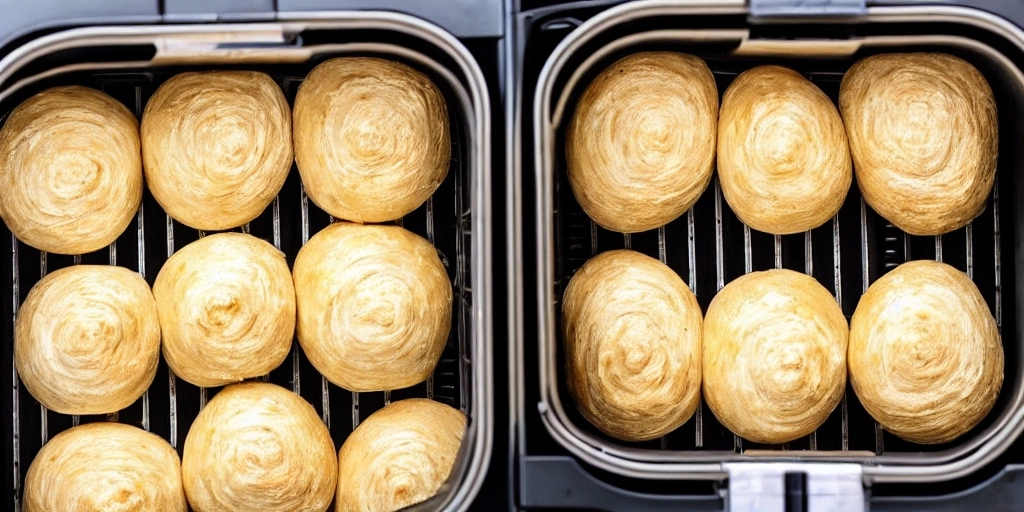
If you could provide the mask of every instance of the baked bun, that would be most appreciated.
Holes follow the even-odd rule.
[[[430,197],[446,177],[451,157],[448,113],[444,97],[436,85],[423,73],[398,62],[368,57],[345,57],[327,60],[312,70],[298,89],[294,109],[294,138],[295,158],[306,192],[315,204],[335,217],[356,222],[384,222],[398,219],[414,211]]]
[[[914,235],[939,235],[962,227],[982,213],[994,182],[998,152],[997,110],[992,90],[979,70],[960,58],[938,53],[879,54],[860,60],[844,75],[840,92],[840,107],[847,131],[858,184],[866,201],[874,210],[901,230]]]
[[[824,422],[842,398],[846,382],[846,356],[849,331],[845,317],[831,294],[812,277],[785,268],[747,274],[734,280],[720,290],[709,305],[704,323],[704,396],[710,409],[722,424],[740,437],[759,443],[780,444],[808,435]]]
[[[577,201],[596,223],[609,230],[627,233],[639,232],[657,228],[677,218],[694,204],[710,182],[714,165],[718,111],[718,95],[714,77],[704,61],[691,55],[668,52],[647,52],[630,55],[616,62],[598,75],[581,96],[566,134],[566,151],[568,178]]]
[[[284,184],[292,164],[291,119],[287,101],[282,91],[268,74],[250,71],[181,72],[159,87],[147,104],[141,126],[143,157],[147,184],[155,199],[170,216],[186,225],[203,230],[223,230],[242,225],[256,218],[270,203]]]
[[[1004,355],[997,326],[988,306],[975,285],[965,274],[948,265],[933,261],[912,261],[899,266],[874,282],[860,300],[852,318],[849,352],[849,374],[855,392],[867,411],[885,428],[900,438],[923,444],[944,443],[957,438],[977,425],[993,407],[1003,381]]]
[[[163,343],[162,350],[167,363],[176,375],[197,386],[215,387],[267,374],[285,360],[290,350],[294,333],[296,309],[294,287],[284,254],[268,243],[251,235],[238,233],[221,233],[208,236],[189,244],[171,256],[160,270],[153,288],[160,320]]]
[[[148,284],[139,274],[121,267],[97,265],[80,265],[57,270],[43,277],[30,291],[17,315],[14,344],[15,362],[19,377],[31,394],[46,408],[64,414],[92,415],[113,413],[128,407],[142,395],[154,379],[160,357],[160,331],[156,305]]]
[[[42,251],[63,254],[80,254],[94,251],[113,243],[130,223],[141,202],[143,181],[138,123],[134,115],[122,104],[102,92],[81,86],[67,86],[48,89],[33,96],[13,110],[0,132],[0,214],[14,235],[27,244]]]
[[[337,482],[337,461],[329,431],[311,405],[296,394],[271,383],[248,382],[225,387],[202,409],[186,435],[182,461],[182,478],[189,503],[195,512],[250,511],[273,512],[297,511],[325,511],[332,501]]]
[[[846,133],[841,117],[830,99],[816,86],[797,72],[780,66],[760,66],[741,73],[724,93],[719,123],[718,169],[722,192],[727,202],[742,222],[757,230],[774,234],[789,234],[807,231],[820,226],[838,213],[852,182],[853,174]]]
[[[178,454],[166,441],[155,435],[132,426],[111,422],[97,422],[74,427],[58,434],[42,447],[29,467],[25,482],[23,512],[141,511],[185,512],[187,508],[181,477],[181,469]]]
[[[588,260],[569,282],[563,299],[563,325],[568,387],[582,415],[602,432],[625,441],[642,441],[660,437],[678,428],[694,414],[700,397],[702,336],[701,310],[692,292],[674,271],[659,261],[631,250],[617,250],[602,253]]]
[[[344,443],[339,453],[338,484],[336,506],[337,512],[391,512],[428,499],[435,495],[451,473],[466,428],[466,418],[459,410],[431,400],[418,398],[397,401],[374,413],[359,425]]]
[[[452,292],[448,276],[435,248],[426,240],[398,226],[366,225],[337,222],[318,233],[298,252],[293,271],[298,307],[297,338],[313,366],[331,382],[347,390],[360,392],[400,389],[424,382],[434,370],[447,340],[451,324]]]

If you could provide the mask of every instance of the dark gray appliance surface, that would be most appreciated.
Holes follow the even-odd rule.
[[[659,510],[723,510],[728,482],[656,481],[629,478],[609,473],[580,461],[553,439],[543,425],[537,405],[540,390],[534,372],[537,367],[536,341],[537,306],[529,293],[522,293],[521,334],[526,341],[521,356],[525,370],[519,400],[522,413],[517,434],[512,439],[516,478],[513,483],[518,506],[527,509]],[[512,238],[520,238],[523,249],[521,281],[527,289],[536,281],[533,234],[535,222],[532,116],[535,88],[541,68],[561,40],[588,18],[622,1],[561,2],[521,0],[513,14],[508,45],[514,71],[506,86],[515,99],[515,107],[510,110],[509,125],[518,132],[510,140],[512,166],[521,166],[521,174],[509,177],[522,203],[516,209],[522,231]],[[1024,510],[1024,492],[1019,487],[1024,474],[1024,442],[1020,438],[1008,450],[982,470],[963,478],[939,484],[877,484],[865,492],[870,510],[962,510],[967,506],[981,510]],[[990,2],[963,2],[959,4],[988,10],[1024,26],[1024,2],[1013,0]],[[1019,68],[1024,62],[1024,54],[1010,45],[989,41],[1012,58]],[[885,253],[885,225],[876,218],[870,221],[877,229],[879,255]],[[1014,195],[1017,176],[1003,176],[999,184],[1005,195]],[[604,248],[623,245],[622,236],[610,238],[602,229],[597,237]],[[1003,241],[1004,261],[1012,260],[1016,241],[1010,239]],[[566,215],[558,204],[564,194],[556,190],[555,205],[561,215]],[[1014,221],[1001,222],[1007,234]],[[749,18],[734,21],[740,23],[763,21]],[[914,245],[915,257],[926,256]],[[1004,283],[1014,279],[1006,273]],[[977,31],[963,30],[977,37]],[[1007,287],[1003,295],[1013,295]],[[733,442],[730,434],[724,442]]]

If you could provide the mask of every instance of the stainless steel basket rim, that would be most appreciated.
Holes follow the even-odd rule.
[[[635,43],[693,38],[743,41],[748,31],[703,29],[646,31],[614,40],[587,57],[562,87],[553,111],[549,116],[547,107],[555,99],[554,80],[575,51],[606,29],[624,22],[652,16],[690,14],[745,14],[748,10],[742,1],[642,0],[623,4],[605,11],[586,21],[561,41],[545,64],[538,78],[538,92],[533,105],[537,194],[537,239],[538,339],[541,400],[538,406],[543,424],[554,439],[576,456],[595,467],[629,477],[664,479],[724,479],[726,475],[723,462],[798,460],[805,462],[852,462],[862,464],[866,482],[911,482],[944,480],[963,476],[992,461],[1013,442],[1024,428],[1024,386],[1019,386],[998,421],[982,434],[953,449],[917,456],[907,454],[873,456],[821,457],[792,455],[754,456],[718,451],[688,452],[688,456],[616,446],[578,428],[567,416],[557,389],[556,353],[558,346],[554,323],[554,234],[551,219],[553,212],[553,160],[554,128],[561,120],[570,91],[589,66],[607,54]],[[951,21],[970,24],[998,34],[1024,50],[1024,32],[1006,20],[974,9],[954,7],[872,7],[867,15],[853,21],[875,23],[892,22]],[[1024,84],[1024,74],[1003,54],[982,43],[965,37],[925,36],[876,36],[858,40],[861,45],[928,44],[954,44],[970,48],[1002,63],[1018,81]]]
[[[474,297],[470,311],[474,322],[470,334],[472,355],[471,388],[466,439],[472,442],[465,465],[464,479],[439,507],[448,510],[466,510],[480,490],[491,454],[493,439],[492,351],[490,346],[493,328],[491,234],[491,113],[486,81],[471,53],[457,38],[436,25],[405,14],[382,11],[280,12],[280,22],[188,25],[100,26],[70,29],[35,39],[17,48],[0,60],[0,84],[39,56],[55,51],[99,45],[122,46],[153,43],[157,51],[152,60],[71,65],[51,69],[23,79],[0,91],[0,102],[22,88],[44,78],[65,72],[132,67],[145,68],[183,62],[194,64],[304,62],[316,55],[328,53],[379,52],[403,57],[428,67],[447,81],[458,98],[468,128],[471,248],[472,254],[469,266]],[[430,43],[446,53],[456,65],[465,80],[459,80],[450,69],[418,51],[390,43],[361,43],[285,46],[289,35],[309,29],[351,29],[369,27],[412,35]],[[221,43],[269,43],[283,45],[222,48]],[[19,456],[15,445],[14,456]]]

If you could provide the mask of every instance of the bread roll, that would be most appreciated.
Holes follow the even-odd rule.
[[[160,86],[147,104],[141,126],[143,157],[147,183],[155,199],[168,214],[183,224],[202,230],[224,230],[244,224],[256,218],[267,207],[283,186],[292,164],[291,119],[287,101],[282,91],[268,74],[251,71],[182,72]]]
[[[694,204],[710,182],[715,155],[718,97],[714,77],[704,61],[694,56],[668,52],[647,52],[628,55],[600,73],[581,95],[566,135],[566,155],[569,181],[577,201],[596,223],[609,230],[627,233],[639,232],[657,228],[677,218]]]
[[[17,316],[14,342],[15,362],[20,378],[30,393],[45,407],[63,414],[106,414],[116,412],[134,403],[154,380],[160,356],[160,332],[156,305],[148,284],[135,272],[117,266],[79,265],[58,270],[42,278],[30,291]]]
[[[727,202],[742,222],[757,230],[774,234],[791,234],[810,230],[823,224],[838,213],[852,182],[853,172],[845,128],[837,109],[823,92],[796,71],[779,66],[759,66],[740,74],[727,89],[723,98],[719,126],[718,151],[718,169],[722,192]]]
[[[398,219],[415,210],[428,199],[446,178],[451,157],[448,112],[443,94],[426,75],[402,63],[368,57],[344,57],[329,60],[315,67],[298,88],[294,110],[294,144],[296,161],[306,192],[316,205],[335,217],[356,222],[384,222]]]
[[[568,387],[582,415],[602,432],[625,441],[642,441],[660,437],[679,427],[693,415],[700,397],[702,332],[700,307],[690,289],[669,267],[657,260],[631,250],[616,250],[602,253],[588,260],[569,282],[563,299],[563,324]]]
[[[33,96],[13,110],[0,132],[0,214],[14,235],[27,244],[42,251],[64,254],[80,254],[94,251],[113,243],[132,221],[141,201],[143,181],[138,124],[133,114],[123,105],[102,92],[79,86],[67,86],[48,89]]]
[[[264,512],[325,511],[331,503],[337,482],[337,461],[329,431],[311,405],[297,395],[276,385],[258,382],[230,385],[220,391],[200,412],[187,434],[182,459],[182,478],[189,503],[196,512],[260,511]]]
[[[187,512],[187,506],[181,478],[181,469],[178,454],[166,441],[155,435],[132,426],[110,422],[101,422],[81,425],[59,433],[43,446],[30,465],[25,482],[23,512],[145,511]]]
[[[849,331],[845,317],[831,293],[811,277],[785,268],[745,274],[726,285],[714,298],[708,308],[704,323],[704,396],[710,409],[722,424],[741,437],[758,443],[781,444],[809,434],[822,424],[842,398],[846,382],[846,356]]]
[[[176,375],[197,386],[211,387],[224,385],[267,374],[282,363],[290,351],[294,332],[296,311],[294,287],[284,254],[268,243],[248,234],[222,233],[211,235],[189,244],[171,256],[160,270],[153,288],[160,320],[164,358]]]
[[[857,62],[843,78],[840,93],[840,107],[847,131],[858,184],[867,203],[877,212],[903,231],[915,235],[939,235],[963,227],[983,211],[994,182],[998,152],[998,131],[996,106],[992,90],[981,73],[969,63],[957,57],[934,53],[876,55]]]
[[[852,318],[849,354],[849,373],[854,390],[867,411],[885,428],[897,436],[916,443],[931,444],[952,441],[976,426],[993,407],[1003,381],[1004,355],[997,326],[988,306],[975,285],[965,274],[948,265],[933,261],[912,261],[899,266],[874,282],[862,297]]]
[[[428,399],[408,399],[393,403],[374,413],[361,423],[344,443],[339,453],[338,483],[336,506],[337,512],[390,512],[426,500],[435,495],[451,473],[466,428],[466,418],[459,410]]]
[[[434,247],[426,240],[398,226],[366,225],[337,222],[313,236],[297,255],[293,271],[298,307],[297,339],[311,362],[330,382],[348,390],[360,392],[398,389],[424,382],[434,370],[447,340],[451,324],[452,293],[447,274]]]

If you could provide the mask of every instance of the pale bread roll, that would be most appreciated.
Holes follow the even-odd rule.
[[[114,242],[134,218],[142,197],[143,178],[138,123],[134,115],[122,104],[102,92],[81,86],[65,86],[48,89],[33,96],[13,110],[0,132],[0,214],[13,234],[30,246],[43,251],[62,254],[82,254],[100,249]]]
[[[627,56],[601,72],[581,95],[566,133],[566,157],[569,182],[578,203],[595,222],[609,230],[627,233],[646,231],[664,225],[678,217],[692,206],[710,183],[715,156],[718,98],[714,77],[704,61],[691,55],[668,52],[645,52]]]
[[[159,87],[147,104],[141,123],[142,151],[147,184],[155,199],[171,217],[193,228],[205,230],[223,230],[242,225],[258,217],[279,192],[291,168],[292,155],[290,110],[283,92],[268,74],[251,71],[184,72],[174,76]]]
[[[257,382],[249,382],[225,387],[202,409],[186,435],[182,461],[182,478],[189,503],[195,512],[259,512],[325,511],[331,503],[337,483],[337,462],[332,439],[326,426],[311,405],[293,392],[272,384]]]
[[[368,225],[336,222],[313,236],[297,255],[293,270],[298,310],[297,337],[311,363],[331,382],[347,390],[360,392],[399,389],[423,382],[431,375],[443,351],[451,326],[452,292],[448,276],[435,248],[426,240],[398,226]]]
[[[838,213],[852,182],[853,172],[845,128],[836,107],[820,89],[797,72],[780,66],[759,66],[740,74],[727,89],[722,100],[718,142],[718,169],[722,192],[728,204],[743,223],[757,230],[774,234],[789,234],[807,231],[822,225]]]
[[[461,411],[428,399],[417,398],[397,401],[374,413],[361,423],[343,444],[338,457],[338,485],[335,508],[339,512],[390,512],[426,500],[435,495],[452,471],[466,427],[466,417]]]
[[[19,377],[31,394],[46,408],[64,414],[103,414],[114,413],[131,405],[145,392],[155,377],[160,355],[160,330],[156,304],[148,284],[138,273],[121,267],[98,265],[78,265],[51,272],[33,286],[18,313],[15,329],[14,354]]]
[[[658,438],[678,428],[692,416],[699,402],[701,382],[702,326],[700,307],[691,291],[675,272],[658,260],[630,250],[617,250],[602,253],[588,260],[569,282],[563,300],[563,326],[568,387],[582,415],[602,432],[621,440],[640,441]]]
[[[780,444],[808,435],[823,423],[842,398],[846,381],[846,357],[849,331],[845,317],[833,296],[812,277],[785,268],[745,274],[727,284],[714,298],[708,308],[704,323],[704,397],[713,413],[723,425],[742,438],[761,443]]]
[[[983,75],[969,63],[955,56],[935,53],[878,54],[858,61],[844,76],[840,92],[840,107],[847,131],[858,184],[867,203],[883,217],[905,232],[915,235],[939,235],[962,227],[982,213],[994,183],[998,153],[998,121],[994,95]]]
[[[25,482],[22,512],[153,511],[186,512],[187,506],[181,478],[181,469],[178,454],[166,441],[155,435],[132,426],[111,422],[100,422],[81,425],[57,434],[44,445],[30,465]]]
[[[215,387],[267,374],[285,360],[291,348],[294,331],[296,310],[293,282],[284,254],[265,241],[247,234],[235,233],[218,233],[192,242],[173,254],[162,267],[154,283],[153,291],[159,314],[163,342],[162,352],[170,368],[176,375],[197,386]]]
[[[398,219],[412,212],[427,200],[446,178],[451,157],[448,111],[441,91],[426,75],[402,63],[372,57],[343,57],[325,61],[312,70],[298,89],[294,110],[294,149],[296,162],[307,194],[316,205],[335,217],[356,222],[384,222]]]
[[[1003,381],[1004,356],[998,328],[990,310],[974,283],[963,273],[948,265],[933,261],[913,261],[902,264],[873,283],[862,297],[852,318],[849,352],[849,375],[855,392],[867,411],[885,428],[897,436],[916,443],[931,444],[952,441],[978,424],[993,407]]]

